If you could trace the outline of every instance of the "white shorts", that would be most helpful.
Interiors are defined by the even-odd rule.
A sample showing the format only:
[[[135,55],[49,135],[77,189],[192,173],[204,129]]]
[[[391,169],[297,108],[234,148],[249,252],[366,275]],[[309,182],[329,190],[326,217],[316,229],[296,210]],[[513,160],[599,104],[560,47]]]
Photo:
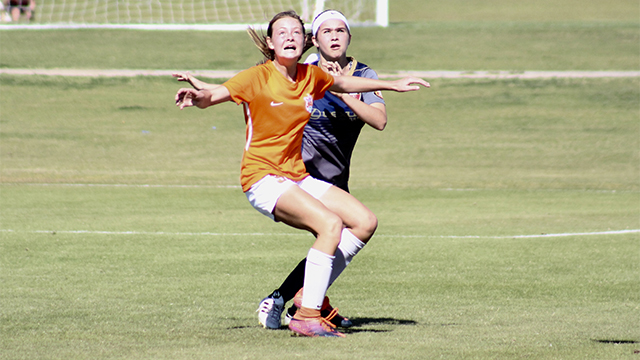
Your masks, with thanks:
[[[273,213],[277,202],[281,195],[292,186],[297,186],[318,200],[332,186],[331,184],[314,178],[312,176],[308,176],[302,180],[297,182],[281,176],[268,175],[263,178],[251,186],[249,190],[244,193],[253,207],[263,214],[275,221]]]

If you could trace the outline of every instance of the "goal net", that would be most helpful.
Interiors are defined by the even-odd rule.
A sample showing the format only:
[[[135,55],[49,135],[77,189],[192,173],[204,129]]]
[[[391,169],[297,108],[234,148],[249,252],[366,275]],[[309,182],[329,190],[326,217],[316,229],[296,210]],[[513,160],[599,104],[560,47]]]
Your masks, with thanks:
[[[295,10],[309,24],[315,15],[325,9],[335,9],[344,13],[352,26],[388,26],[388,0],[37,0],[34,18],[29,21],[23,20],[0,27],[6,28],[112,28],[175,29],[230,30],[244,30],[248,25],[264,27],[271,17],[280,11]]]

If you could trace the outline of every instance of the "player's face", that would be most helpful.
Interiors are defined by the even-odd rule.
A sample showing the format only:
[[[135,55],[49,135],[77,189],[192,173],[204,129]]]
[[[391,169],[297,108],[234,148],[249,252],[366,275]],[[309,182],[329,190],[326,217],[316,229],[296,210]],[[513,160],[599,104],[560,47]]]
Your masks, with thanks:
[[[266,39],[270,49],[274,50],[276,58],[285,59],[293,59],[297,62],[302,54],[304,43],[304,35],[302,26],[298,20],[290,17],[285,17],[276,21],[273,25],[272,36]]]
[[[351,37],[347,27],[342,20],[335,19],[330,19],[321,24],[317,31],[314,39],[314,43],[319,49],[325,59],[333,61],[338,61],[341,57],[346,56],[347,49],[349,45]]]

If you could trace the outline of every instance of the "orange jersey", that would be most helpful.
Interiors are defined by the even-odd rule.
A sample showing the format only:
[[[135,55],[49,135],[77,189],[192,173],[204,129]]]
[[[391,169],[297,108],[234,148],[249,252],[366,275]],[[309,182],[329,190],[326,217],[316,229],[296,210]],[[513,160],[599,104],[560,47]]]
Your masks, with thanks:
[[[272,60],[241,72],[223,84],[229,91],[233,101],[244,106],[246,126],[246,144],[243,155],[241,171],[241,183],[244,192],[248,191],[253,184],[269,174],[286,177],[295,181],[299,181],[308,176],[301,154],[301,148],[304,128],[310,117],[313,101],[322,98],[326,90],[333,85],[333,77],[317,67],[303,64],[297,64],[297,77],[295,83],[288,80],[276,69]]]

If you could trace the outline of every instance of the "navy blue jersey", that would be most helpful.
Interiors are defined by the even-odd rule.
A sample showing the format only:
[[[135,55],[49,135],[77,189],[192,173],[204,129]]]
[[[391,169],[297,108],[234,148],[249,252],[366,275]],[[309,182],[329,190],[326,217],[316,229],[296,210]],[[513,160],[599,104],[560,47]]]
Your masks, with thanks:
[[[357,117],[353,111],[341,100],[329,92],[326,92],[324,98],[314,101],[310,119],[304,130],[302,152],[303,158],[307,171],[315,178],[329,182],[347,191],[350,171],[350,163],[352,154],[361,130],[365,123]],[[376,79],[378,78],[376,73],[366,65],[358,62],[352,58],[350,75]],[[369,92],[350,95],[368,104],[379,102],[385,104],[380,92]],[[313,65],[318,65],[316,61]]]

